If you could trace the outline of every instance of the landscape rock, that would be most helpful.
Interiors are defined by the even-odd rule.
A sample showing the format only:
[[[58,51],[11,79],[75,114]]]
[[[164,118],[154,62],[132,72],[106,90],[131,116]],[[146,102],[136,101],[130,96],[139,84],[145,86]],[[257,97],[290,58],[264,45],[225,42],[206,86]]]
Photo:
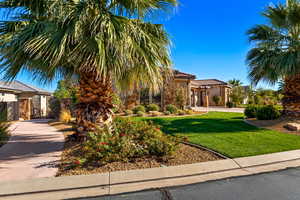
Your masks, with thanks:
[[[284,128],[285,128],[291,131],[300,131],[300,124],[298,123],[289,123],[285,125]]]

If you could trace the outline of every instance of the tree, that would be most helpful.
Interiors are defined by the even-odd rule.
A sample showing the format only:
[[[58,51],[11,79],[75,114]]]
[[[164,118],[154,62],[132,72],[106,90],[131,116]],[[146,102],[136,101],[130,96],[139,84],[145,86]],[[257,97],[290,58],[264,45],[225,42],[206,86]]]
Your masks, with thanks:
[[[246,98],[246,96],[244,88],[241,86],[236,86],[238,87],[233,87],[231,92],[230,97],[231,101],[236,105],[239,105],[243,103],[244,98]]]
[[[54,92],[53,96],[59,99],[71,98],[75,104],[76,100],[76,95],[78,91],[77,90],[77,86],[75,82],[71,80],[61,80],[60,82],[59,80],[56,90]]]
[[[237,79],[231,79],[233,80],[229,80],[228,83],[232,85],[233,87],[237,87],[242,86],[243,83],[239,80]]]
[[[0,2],[0,8],[6,9],[10,20],[0,22],[0,56],[1,69],[7,80],[13,80],[23,69],[31,72],[34,78],[45,82],[53,80],[58,77],[70,77],[77,74],[79,78],[78,104],[76,108],[78,131],[83,133],[94,130],[99,126],[110,125],[112,118],[113,83],[117,86],[130,86],[133,81],[157,87],[161,85],[162,79],[161,71],[168,68],[171,64],[169,53],[170,42],[167,34],[162,25],[150,23],[149,18],[156,11],[168,10],[177,5],[176,0],[141,0],[137,1],[127,0],[58,0],[54,1],[42,0],[5,0]]]
[[[260,81],[265,81],[274,85],[279,80],[284,80],[284,89],[282,101],[285,113],[294,116],[300,116],[300,62],[299,58],[300,48],[300,39],[299,41],[300,33],[300,3],[296,0],[290,0],[288,6],[285,6],[281,4],[274,6],[270,6],[263,12],[263,16],[270,22],[265,25],[257,25],[248,31],[249,39],[255,46],[248,52],[247,59],[249,67],[249,76],[252,82],[256,84]]]

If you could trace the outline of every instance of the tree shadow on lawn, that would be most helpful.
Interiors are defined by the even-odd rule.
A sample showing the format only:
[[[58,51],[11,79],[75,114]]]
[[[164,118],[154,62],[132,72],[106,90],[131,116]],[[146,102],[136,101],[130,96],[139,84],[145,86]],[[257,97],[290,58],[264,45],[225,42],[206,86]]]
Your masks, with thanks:
[[[189,118],[167,119],[159,118],[149,119],[145,119],[148,121],[152,121],[156,124],[161,126],[162,131],[168,134],[197,134],[228,133],[251,132],[260,130],[264,130],[247,124],[243,121],[241,117],[236,117],[227,119],[215,118],[195,118],[191,117]]]

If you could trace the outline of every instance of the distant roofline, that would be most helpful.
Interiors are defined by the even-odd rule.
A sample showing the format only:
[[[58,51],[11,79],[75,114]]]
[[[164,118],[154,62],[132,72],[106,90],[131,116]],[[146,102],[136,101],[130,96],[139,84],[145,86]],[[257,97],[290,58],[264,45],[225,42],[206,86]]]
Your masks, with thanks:
[[[229,83],[222,81],[218,79],[202,79],[200,80],[194,80],[193,79],[192,84],[194,83],[195,85],[204,86],[226,86],[231,88],[232,87]],[[213,81],[218,82],[220,83],[212,84],[208,84],[210,83],[205,84],[205,82],[204,84],[200,84],[200,82],[204,82],[206,81]]]
[[[7,87],[0,86],[0,90],[2,91],[6,91],[20,93],[33,93],[39,95],[47,95],[51,96],[52,94],[52,93],[42,89],[29,85],[17,80],[9,82],[3,81],[1,82],[5,84],[3,85],[7,85]],[[24,87],[29,89],[30,90],[21,89],[17,88],[18,86],[17,87],[16,83],[22,85]]]

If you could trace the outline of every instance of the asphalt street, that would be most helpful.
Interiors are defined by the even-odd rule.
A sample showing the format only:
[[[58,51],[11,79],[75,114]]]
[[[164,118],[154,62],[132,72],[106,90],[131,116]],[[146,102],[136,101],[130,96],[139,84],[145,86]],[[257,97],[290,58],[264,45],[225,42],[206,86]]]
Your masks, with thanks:
[[[294,168],[281,171],[256,175],[250,176],[233,178],[190,185],[178,187],[159,189],[147,191],[114,196],[110,196],[86,199],[89,200],[300,200],[300,168]]]

